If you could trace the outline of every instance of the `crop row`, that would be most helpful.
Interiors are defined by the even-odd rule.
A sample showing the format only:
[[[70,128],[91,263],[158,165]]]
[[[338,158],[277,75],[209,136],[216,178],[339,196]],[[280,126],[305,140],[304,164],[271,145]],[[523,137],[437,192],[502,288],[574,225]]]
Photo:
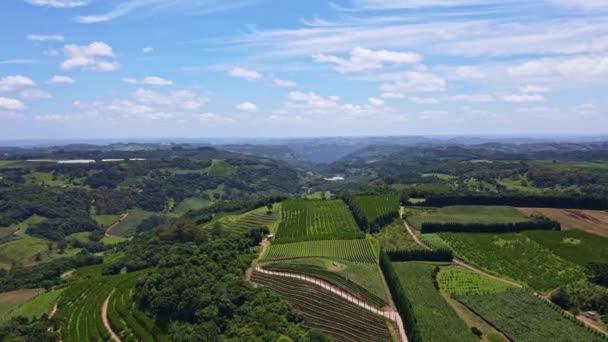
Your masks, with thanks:
[[[314,241],[274,245],[276,244],[272,244],[264,258],[265,261],[313,257],[320,257],[342,259],[355,262],[368,263],[377,263],[377,255],[368,239],[359,239],[357,240],[342,240],[320,241]]]
[[[297,309],[303,313],[305,326],[318,329],[330,336],[336,341],[391,341],[392,338],[384,318],[332,294],[322,288],[298,279],[271,276],[258,272],[254,272],[252,279],[256,283],[267,286],[277,292],[288,301]]]
[[[440,286],[441,290],[450,294],[472,294],[493,293],[505,291],[513,286],[511,285],[471,271],[462,269],[449,268],[451,269],[442,269],[437,278]]]
[[[370,224],[371,224],[379,218],[389,213],[393,212],[397,213],[399,209],[399,202],[400,198],[399,195],[393,194],[386,194],[382,195],[360,195],[354,196],[354,200],[362,210]]]

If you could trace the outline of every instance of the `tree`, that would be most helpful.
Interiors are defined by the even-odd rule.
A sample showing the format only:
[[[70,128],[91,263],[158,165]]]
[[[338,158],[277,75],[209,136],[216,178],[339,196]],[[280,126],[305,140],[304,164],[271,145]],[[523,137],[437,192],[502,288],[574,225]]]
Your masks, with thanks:
[[[211,230],[212,236],[214,236],[216,238],[221,238],[223,235],[223,226],[221,222],[217,221],[213,224],[212,228],[212,232]]]

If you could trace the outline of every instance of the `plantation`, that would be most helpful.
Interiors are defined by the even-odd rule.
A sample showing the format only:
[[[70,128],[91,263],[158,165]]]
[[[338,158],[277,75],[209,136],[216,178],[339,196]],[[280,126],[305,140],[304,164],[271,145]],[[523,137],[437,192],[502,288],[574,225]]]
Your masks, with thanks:
[[[284,262],[277,262],[264,265],[263,268],[268,270],[282,272],[294,273],[307,275],[325,281],[343,289],[348,292],[353,296],[358,298],[379,308],[383,307],[387,304],[383,281],[380,276],[378,267],[376,265],[344,262],[342,265],[329,260],[317,259],[297,259]]]
[[[607,341],[585,327],[581,323],[565,316],[566,314],[561,309],[543,301],[524,289],[511,289],[506,291],[489,294],[479,294],[461,295],[456,298],[477,314],[490,322],[513,341],[531,342],[542,341]]]
[[[302,280],[290,278],[271,276],[255,271],[251,280],[256,283],[267,286],[277,292],[303,314],[304,318],[303,326],[311,328],[316,328],[330,336],[336,341],[393,341],[385,319],[343,299],[334,295],[328,291]]]
[[[332,240],[359,239],[365,236],[359,229],[347,207],[341,200],[292,200],[283,201],[281,208],[281,223],[279,224],[274,243],[287,243],[320,240]]]
[[[138,225],[145,219],[155,215],[155,213],[139,209],[128,210],[128,216],[110,230],[109,235],[125,237],[129,237],[135,235],[135,231]]]
[[[220,218],[204,226],[207,229],[211,229],[217,221],[220,223],[223,231],[229,233],[239,233],[258,228],[262,226],[267,226],[271,232],[275,232],[279,223],[281,208],[281,203],[273,204],[273,208],[269,215],[268,211],[268,207],[263,207],[238,215],[228,215]]]
[[[272,244],[264,258],[265,261],[316,257],[340,259],[356,262],[367,263],[373,264],[377,263],[378,253],[369,239],[360,239],[356,240],[337,240],[315,241],[274,245],[276,244]]]
[[[378,240],[382,249],[387,251],[391,250],[412,249],[418,249],[422,248],[410,235],[405,229],[402,219],[397,219],[374,235]]]
[[[407,217],[408,222],[416,229],[421,229],[423,223],[439,223],[470,224],[497,224],[520,223],[529,221],[530,219],[513,207],[501,206],[472,206],[450,206],[441,208],[435,211],[424,214]]]
[[[572,230],[570,231],[527,231],[523,233],[531,239],[549,249],[557,255],[565,259],[585,267],[587,263],[594,261],[599,261],[608,262],[608,238],[594,235],[581,231]]]
[[[478,233],[474,234],[460,233],[440,233],[439,236],[451,246],[456,255],[472,263],[495,273],[503,275],[526,284],[535,289],[543,291],[554,289],[561,285],[567,284],[585,278],[581,267],[554,254],[549,250],[522,234],[517,233],[499,234],[492,234]]]
[[[383,195],[360,195],[354,196],[354,202],[361,208],[369,223],[372,224],[378,219],[390,213],[397,213],[399,209],[399,203],[400,199],[399,195],[387,194]]]
[[[440,272],[438,274],[437,278],[441,291],[451,294],[461,295],[464,294],[485,294],[505,291],[513,286],[478,273],[470,271],[466,269],[455,267],[442,267]]]
[[[430,233],[426,234],[421,234],[420,237],[421,240],[428,245],[429,245],[434,249],[451,249],[451,247],[441,238],[439,234],[435,233]]]
[[[420,335],[421,339],[426,342],[461,341],[478,341],[478,339],[458,316],[457,314],[441,295],[435,287],[433,283],[433,270],[440,264],[421,262],[407,262],[403,263],[393,263],[393,267],[400,281],[405,296],[409,299]],[[438,325],[439,323],[441,327],[439,330]]]

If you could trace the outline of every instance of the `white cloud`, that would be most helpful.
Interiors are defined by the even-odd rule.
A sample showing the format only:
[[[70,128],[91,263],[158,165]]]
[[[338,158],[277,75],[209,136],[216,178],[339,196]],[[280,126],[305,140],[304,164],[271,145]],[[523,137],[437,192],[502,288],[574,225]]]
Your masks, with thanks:
[[[386,93],[382,93],[380,97],[382,98],[389,99],[393,99],[402,98],[406,97],[403,94],[391,92],[384,92]]]
[[[75,82],[73,78],[67,76],[63,76],[55,75],[50,79],[46,81],[46,83],[53,84],[74,84]]]
[[[13,59],[9,60],[0,60],[0,65],[20,64],[35,64],[39,62],[38,60],[34,59]]]
[[[215,113],[207,112],[206,113],[202,113],[195,116],[201,121],[204,122],[217,122],[232,123],[236,122],[234,119],[221,116]]]
[[[277,87],[289,88],[287,87],[295,87],[297,86],[296,82],[291,81],[287,80],[282,80],[274,77],[273,82]]]
[[[33,41],[43,42],[48,41],[58,41],[60,42],[65,40],[63,39],[65,39],[63,35],[48,35],[32,34],[28,34],[27,37],[28,40]]]
[[[518,103],[543,102],[545,99],[543,95],[539,95],[535,94],[534,95],[528,94],[517,94],[515,95],[511,95],[503,96],[503,99],[505,102]]]
[[[369,99],[368,97],[368,102],[373,106],[380,106],[384,105],[385,102],[382,99],[371,97]]]
[[[68,117],[64,115],[50,114],[46,115],[35,115],[33,119],[36,121],[45,122],[58,122],[67,121]]]
[[[481,79],[486,77],[486,74],[477,68],[472,66],[459,66],[461,67],[457,67],[455,71],[457,76],[458,76],[463,79]]]
[[[527,85],[519,88],[520,92],[525,93],[545,93],[550,92],[553,90],[551,88],[538,86],[532,85]]]
[[[121,82],[122,81],[126,83],[133,84],[137,84],[138,82],[138,80],[134,78],[121,78]]]
[[[156,76],[149,76],[144,78],[141,82],[142,83],[148,85],[166,86],[174,84],[173,83],[173,81]]]
[[[580,56],[571,58],[548,58],[529,61],[510,68],[507,71],[510,76],[520,78],[549,77],[556,77],[581,79],[599,77],[605,77],[608,73],[608,56]]]
[[[208,98],[200,96],[189,90],[184,90],[172,91],[165,95],[152,91],[143,89],[139,89],[134,93],[134,97],[140,102],[143,103],[175,107],[187,110],[196,110],[208,103]]]
[[[458,95],[454,95],[449,98],[454,101],[473,102],[489,102],[494,101],[494,96],[485,94],[462,94]]]
[[[423,72],[408,72],[403,75],[400,75],[397,80],[390,83],[383,84],[381,87],[381,91],[386,92],[405,93],[416,92],[441,92],[446,90],[447,88],[445,80],[434,74]]]
[[[239,67],[234,67],[228,74],[229,76],[237,78],[241,78],[249,81],[253,81],[262,78],[262,76],[259,72],[252,70]]]
[[[384,63],[397,64],[412,64],[419,63],[422,59],[421,55],[411,52],[400,52],[385,50],[373,50],[357,47],[351,50],[349,59],[345,59],[337,56],[321,54],[317,54],[313,56],[314,60],[319,63],[329,63],[337,65],[333,68],[340,73],[346,73],[378,69],[382,68]]]
[[[26,108],[24,104],[20,101],[16,99],[8,98],[4,97],[0,97],[0,109],[8,110],[13,111],[20,111],[25,109]]]
[[[66,58],[61,64],[61,68],[67,70],[75,68],[81,68],[89,70],[104,71],[112,71],[119,68],[120,64],[114,60],[115,56],[112,47],[103,42],[93,42],[87,45],[64,45],[64,54]]]
[[[148,54],[153,52],[155,50],[152,47],[148,46],[146,48],[145,46],[142,50],[142,52]]]
[[[245,102],[241,103],[236,107],[239,111],[252,112],[256,112],[259,110],[257,105],[253,103],[249,102]]]
[[[547,0],[547,1],[556,5],[571,8],[580,8],[586,10],[595,10],[608,9],[608,1],[604,0]]]
[[[435,98],[429,97],[411,97],[407,99],[411,100],[409,101],[419,104],[435,104],[439,102],[439,100]]]
[[[287,97],[288,99],[287,107],[292,108],[297,108],[308,107],[316,109],[322,109],[335,108],[339,106],[339,97],[335,96],[324,97],[316,94],[313,92],[306,93],[297,91],[293,92],[289,92]]]
[[[34,100],[38,99],[49,99],[53,97],[47,92],[42,90],[36,89],[28,89],[21,91],[20,94],[19,94],[21,98]]]
[[[27,77],[20,75],[15,75],[13,76],[7,76],[0,79],[0,92],[9,92],[29,87],[35,87],[36,83],[31,79]]]
[[[87,5],[88,1],[61,0],[25,0],[25,2],[34,5],[39,6],[43,6],[57,8],[72,8],[79,7]]]

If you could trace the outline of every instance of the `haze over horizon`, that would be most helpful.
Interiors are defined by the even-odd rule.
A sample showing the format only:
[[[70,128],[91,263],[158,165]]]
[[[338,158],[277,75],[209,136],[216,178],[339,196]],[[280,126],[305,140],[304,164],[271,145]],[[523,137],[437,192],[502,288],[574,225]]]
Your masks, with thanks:
[[[153,0],[11,0],[1,4],[0,21],[4,46],[0,51],[0,140],[29,139],[109,139],[161,137],[190,138],[362,136],[495,135],[563,135],[586,136],[606,134],[608,123],[608,0],[550,0],[534,2],[515,0],[352,0],[320,1],[232,0],[171,1]]]

